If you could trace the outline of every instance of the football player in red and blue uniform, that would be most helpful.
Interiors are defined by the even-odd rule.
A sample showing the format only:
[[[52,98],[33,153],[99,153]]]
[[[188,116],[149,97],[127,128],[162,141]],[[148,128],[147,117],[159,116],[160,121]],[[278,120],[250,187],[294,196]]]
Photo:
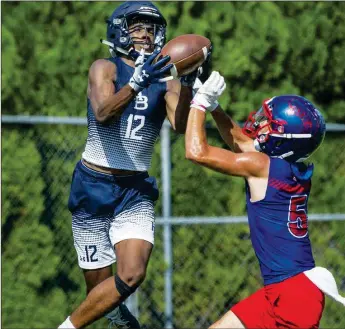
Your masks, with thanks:
[[[295,95],[285,95],[273,97],[264,101],[258,111],[252,112],[242,129],[227,115],[221,109],[217,100],[225,88],[224,78],[217,72],[213,72],[209,78],[200,88],[192,100],[186,135],[186,157],[193,162],[228,175],[244,177],[246,187],[246,201],[252,244],[259,262],[264,283],[264,287],[236,305],[211,327],[220,328],[318,328],[324,306],[324,292],[345,302],[338,294],[336,287],[328,288],[335,282],[332,274],[325,269],[315,266],[311,244],[308,234],[308,203],[314,166],[303,162],[322,144],[326,129],[324,118],[312,103],[304,97]],[[208,145],[204,125],[207,111],[211,112],[221,135],[232,151]]]

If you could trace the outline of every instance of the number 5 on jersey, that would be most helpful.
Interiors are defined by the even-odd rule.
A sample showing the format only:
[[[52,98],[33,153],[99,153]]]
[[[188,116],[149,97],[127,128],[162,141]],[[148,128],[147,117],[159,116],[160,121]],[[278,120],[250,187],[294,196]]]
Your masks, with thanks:
[[[297,195],[291,197],[290,202],[289,216],[287,225],[290,233],[297,238],[301,238],[305,237],[308,233],[308,219],[306,211],[306,207],[307,195]]]
[[[127,127],[125,137],[126,138],[137,140],[142,140],[142,136],[138,135],[137,134],[140,129],[143,128],[143,127],[145,123],[145,116],[141,115],[136,115],[130,114],[127,120]],[[139,121],[140,121],[138,125],[134,128],[133,127],[133,123]]]

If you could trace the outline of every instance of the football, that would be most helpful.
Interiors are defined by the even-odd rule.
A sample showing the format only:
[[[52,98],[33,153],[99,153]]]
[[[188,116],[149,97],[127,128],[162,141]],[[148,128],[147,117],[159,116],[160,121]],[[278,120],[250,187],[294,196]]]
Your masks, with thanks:
[[[171,58],[169,62],[174,64],[174,70],[176,70],[174,76],[179,77],[186,75],[194,71],[204,63],[210,50],[211,46],[211,41],[207,38],[203,36],[194,34],[185,34],[177,37],[171,40],[163,47],[159,56],[158,57],[169,55]]]

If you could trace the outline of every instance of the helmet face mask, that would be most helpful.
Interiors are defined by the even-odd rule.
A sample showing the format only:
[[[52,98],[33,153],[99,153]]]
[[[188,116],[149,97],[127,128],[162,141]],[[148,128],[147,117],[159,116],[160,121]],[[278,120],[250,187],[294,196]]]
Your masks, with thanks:
[[[270,156],[283,158],[291,162],[298,162],[306,159],[319,147],[323,140],[325,135],[325,123],[321,113],[317,110],[313,104],[303,97],[295,95],[282,95],[264,101],[262,107],[257,111],[250,114],[242,129],[243,133],[253,139],[256,150],[265,153]]]
[[[137,1],[133,2],[127,2],[119,6],[113,13],[111,17],[107,21],[108,25],[107,30],[107,40],[100,40],[109,46],[110,53],[114,58],[119,53],[127,56],[133,60],[135,60],[139,53],[141,47],[147,50],[147,56],[155,50],[159,51],[165,45],[166,23],[164,18],[155,6],[150,2]]]
[[[139,45],[146,50],[150,50],[153,51],[155,46],[155,40],[156,32],[160,27],[159,25],[152,22],[153,21],[144,17],[139,16],[132,19],[132,20],[126,23],[129,24],[128,29],[129,35],[131,39],[133,46]]]
[[[284,132],[284,125],[287,123],[283,120],[274,120],[272,116],[272,112],[268,104],[271,99],[266,99],[263,103],[261,107],[258,111],[254,111],[249,114],[248,118],[243,127],[243,131],[248,137],[253,138],[259,138],[261,142],[267,141],[268,135],[274,133],[278,134]],[[273,129],[272,123],[274,123],[277,129]]]

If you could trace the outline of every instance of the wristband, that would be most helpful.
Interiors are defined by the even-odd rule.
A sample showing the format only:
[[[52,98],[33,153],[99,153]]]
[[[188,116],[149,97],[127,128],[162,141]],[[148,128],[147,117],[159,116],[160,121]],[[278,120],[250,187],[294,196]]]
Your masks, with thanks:
[[[192,100],[191,102],[191,106],[189,107],[192,107],[202,111],[205,112],[207,111],[207,108],[204,106],[200,104],[196,103]]]
[[[144,88],[139,85],[134,79],[133,77],[132,77],[129,82],[128,84],[130,85],[132,89],[133,89],[137,92],[139,92],[143,90]]]

